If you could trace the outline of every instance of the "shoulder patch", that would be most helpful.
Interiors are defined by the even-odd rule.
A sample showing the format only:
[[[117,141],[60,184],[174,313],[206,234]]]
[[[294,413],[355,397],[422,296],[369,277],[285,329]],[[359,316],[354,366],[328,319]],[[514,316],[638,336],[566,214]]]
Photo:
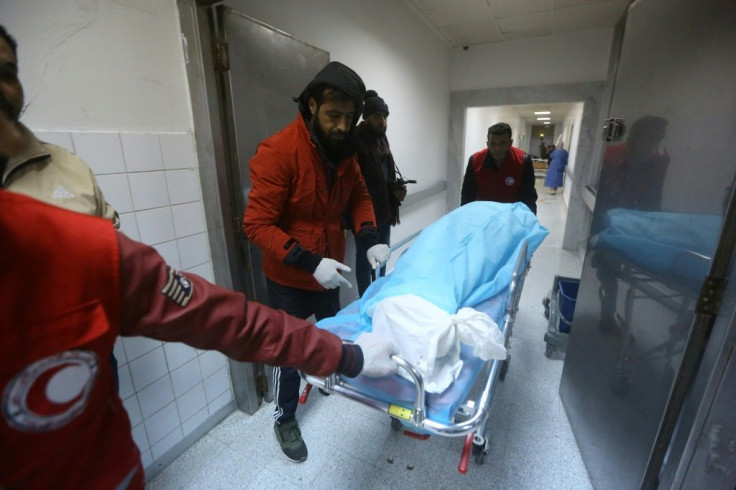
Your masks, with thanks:
[[[192,296],[194,287],[190,281],[179,272],[172,268],[169,268],[169,273],[166,285],[162,288],[161,293],[169,298],[181,307],[186,307]]]

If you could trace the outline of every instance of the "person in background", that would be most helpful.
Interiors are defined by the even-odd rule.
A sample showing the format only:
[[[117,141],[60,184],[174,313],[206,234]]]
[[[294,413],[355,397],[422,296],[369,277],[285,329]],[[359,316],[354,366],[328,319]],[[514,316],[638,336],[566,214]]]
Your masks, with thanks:
[[[111,227],[108,221],[47,204],[27,196],[0,188],[0,339],[0,394],[0,489],[55,488],[144,489],[144,474],[139,451],[132,438],[130,421],[114,386],[113,367],[106,360],[118,335],[140,335],[168,342],[183,342],[199,349],[215,349],[239,361],[292,365],[316,376],[337,372],[347,376],[385,376],[397,371],[389,356],[397,352],[395,346],[372,333],[359,337],[354,344],[343,344],[340,338],[303,320],[246,299],[244,295],[214,285],[197,276],[176,271],[166,264],[153,248],[131,240]],[[0,173],[11,159],[23,152],[32,136],[2,109],[0,113]]]
[[[106,201],[89,166],[77,156],[58,146],[40,141],[19,120],[24,104],[23,88],[18,76],[17,43],[0,24],[0,91],[3,97],[3,109],[22,131],[27,133],[23,150],[7,161],[4,171],[0,176],[0,186],[6,189],[25,194],[48,203],[78,212],[106,218],[118,229],[120,224],[118,214]]]
[[[539,147],[540,155],[539,153],[539,158],[544,159],[548,158],[548,147],[544,140],[545,139],[541,139]]]
[[[552,189],[551,194],[555,194],[557,189],[563,185],[563,179],[565,168],[568,162],[568,152],[564,148],[564,143],[561,139],[557,144],[556,149],[550,153],[550,161],[544,185]]]
[[[339,312],[339,286],[353,287],[340,273],[351,271],[344,263],[345,247],[344,216],[351,215],[357,241],[365,251],[368,261],[374,268],[389,260],[390,252],[386,245],[379,244],[373,207],[356,159],[355,127],[362,113],[365,88],[363,81],[352,69],[338,62],[331,62],[320,71],[297,99],[299,111],[295,120],[279,132],[263,141],[249,163],[252,186],[247,198],[243,227],[247,237],[263,250],[263,267],[270,306],[304,319],[314,315],[317,320],[333,316]],[[274,377],[275,391],[274,433],[285,457],[293,462],[304,462],[308,452],[295,416],[299,397],[300,377],[296,367],[275,367]]]
[[[407,193],[406,184],[401,180],[397,180],[397,170],[386,134],[389,109],[385,101],[374,90],[369,90],[365,93],[363,119],[356,129],[358,144],[358,161],[362,175],[365,180],[371,198],[376,218],[379,243],[389,246],[391,227],[399,223],[399,208]],[[360,297],[361,297],[372,281],[373,270],[361,241],[356,246],[356,278]],[[381,275],[385,275],[385,265],[381,270]]]
[[[501,202],[507,203],[522,202],[536,215],[536,206],[537,196],[532,158],[522,150],[513,146],[512,131],[510,126],[505,123],[497,123],[488,128],[487,139],[487,147],[471,156],[467,165],[461,191],[461,205],[478,200]]]
[[[108,219],[117,230],[120,226],[119,214],[106,201],[89,166],[77,156],[58,146],[40,141],[19,120],[24,104],[24,91],[18,76],[17,43],[4,27],[0,24],[0,104],[2,109],[26,136],[23,140],[24,148],[7,161],[3,170],[0,174],[0,187],[27,195],[51,204],[75,211]],[[110,361],[115,368],[114,372],[117,386],[117,361],[111,352]]]

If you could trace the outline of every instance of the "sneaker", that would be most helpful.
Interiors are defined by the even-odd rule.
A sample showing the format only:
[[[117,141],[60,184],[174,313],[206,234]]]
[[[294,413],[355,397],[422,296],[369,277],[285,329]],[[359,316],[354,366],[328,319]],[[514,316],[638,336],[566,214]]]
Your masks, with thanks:
[[[302,438],[297,420],[295,419],[282,423],[275,422],[274,427],[274,433],[277,440],[284,455],[289,461],[297,463],[305,461],[308,455],[307,448]]]

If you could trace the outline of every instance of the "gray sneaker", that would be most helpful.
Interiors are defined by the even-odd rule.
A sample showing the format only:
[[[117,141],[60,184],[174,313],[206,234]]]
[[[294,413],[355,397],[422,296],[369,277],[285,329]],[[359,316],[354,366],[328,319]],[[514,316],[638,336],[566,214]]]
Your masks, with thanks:
[[[307,459],[308,453],[307,448],[302,438],[297,420],[294,419],[290,421],[282,423],[275,422],[274,427],[274,433],[277,440],[283,453],[288,460],[297,463],[303,462]]]

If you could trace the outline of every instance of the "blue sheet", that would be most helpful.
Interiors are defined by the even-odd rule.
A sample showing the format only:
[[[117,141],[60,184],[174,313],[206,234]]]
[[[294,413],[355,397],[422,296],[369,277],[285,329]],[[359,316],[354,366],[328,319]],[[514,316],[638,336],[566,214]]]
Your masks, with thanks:
[[[384,298],[402,294],[415,294],[433,303],[452,315],[461,307],[473,307],[487,313],[501,326],[513,271],[524,240],[528,241],[527,263],[548,232],[523,203],[507,204],[488,202],[474,202],[461,207],[446,215],[424,229],[411,246],[400,258],[391,274],[373,283],[361,299],[350,304],[333,317],[322,320],[316,325],[331,331],[344,339],[355,340],[360,333],[371,330],[371,314],[374,306]],[[428,417],[439,422],[450,423],[459,405],[464,402],[483,366],[483,362],[473,356],[472,349],[463,346],[461,353],[464,366],[457,380],[442,394],[427,394]],[[363,393],[388,403],[394,403],[410,408],[413,403],[415,390],[413,384],[398,376],[376,379],[361,377],[345,381]]]
[[[617,208],[606,212],[607,226],[599,235],[600,246],[614,251],[619,255],[644,270],[660,278],[682,279],[694,283],[696,287],[700,285],[710,266],[710,260],[697,257],[693,253],[709,258],[714,254],[723,218],[719,215],[696,214],[665,212],[651,212]]]

